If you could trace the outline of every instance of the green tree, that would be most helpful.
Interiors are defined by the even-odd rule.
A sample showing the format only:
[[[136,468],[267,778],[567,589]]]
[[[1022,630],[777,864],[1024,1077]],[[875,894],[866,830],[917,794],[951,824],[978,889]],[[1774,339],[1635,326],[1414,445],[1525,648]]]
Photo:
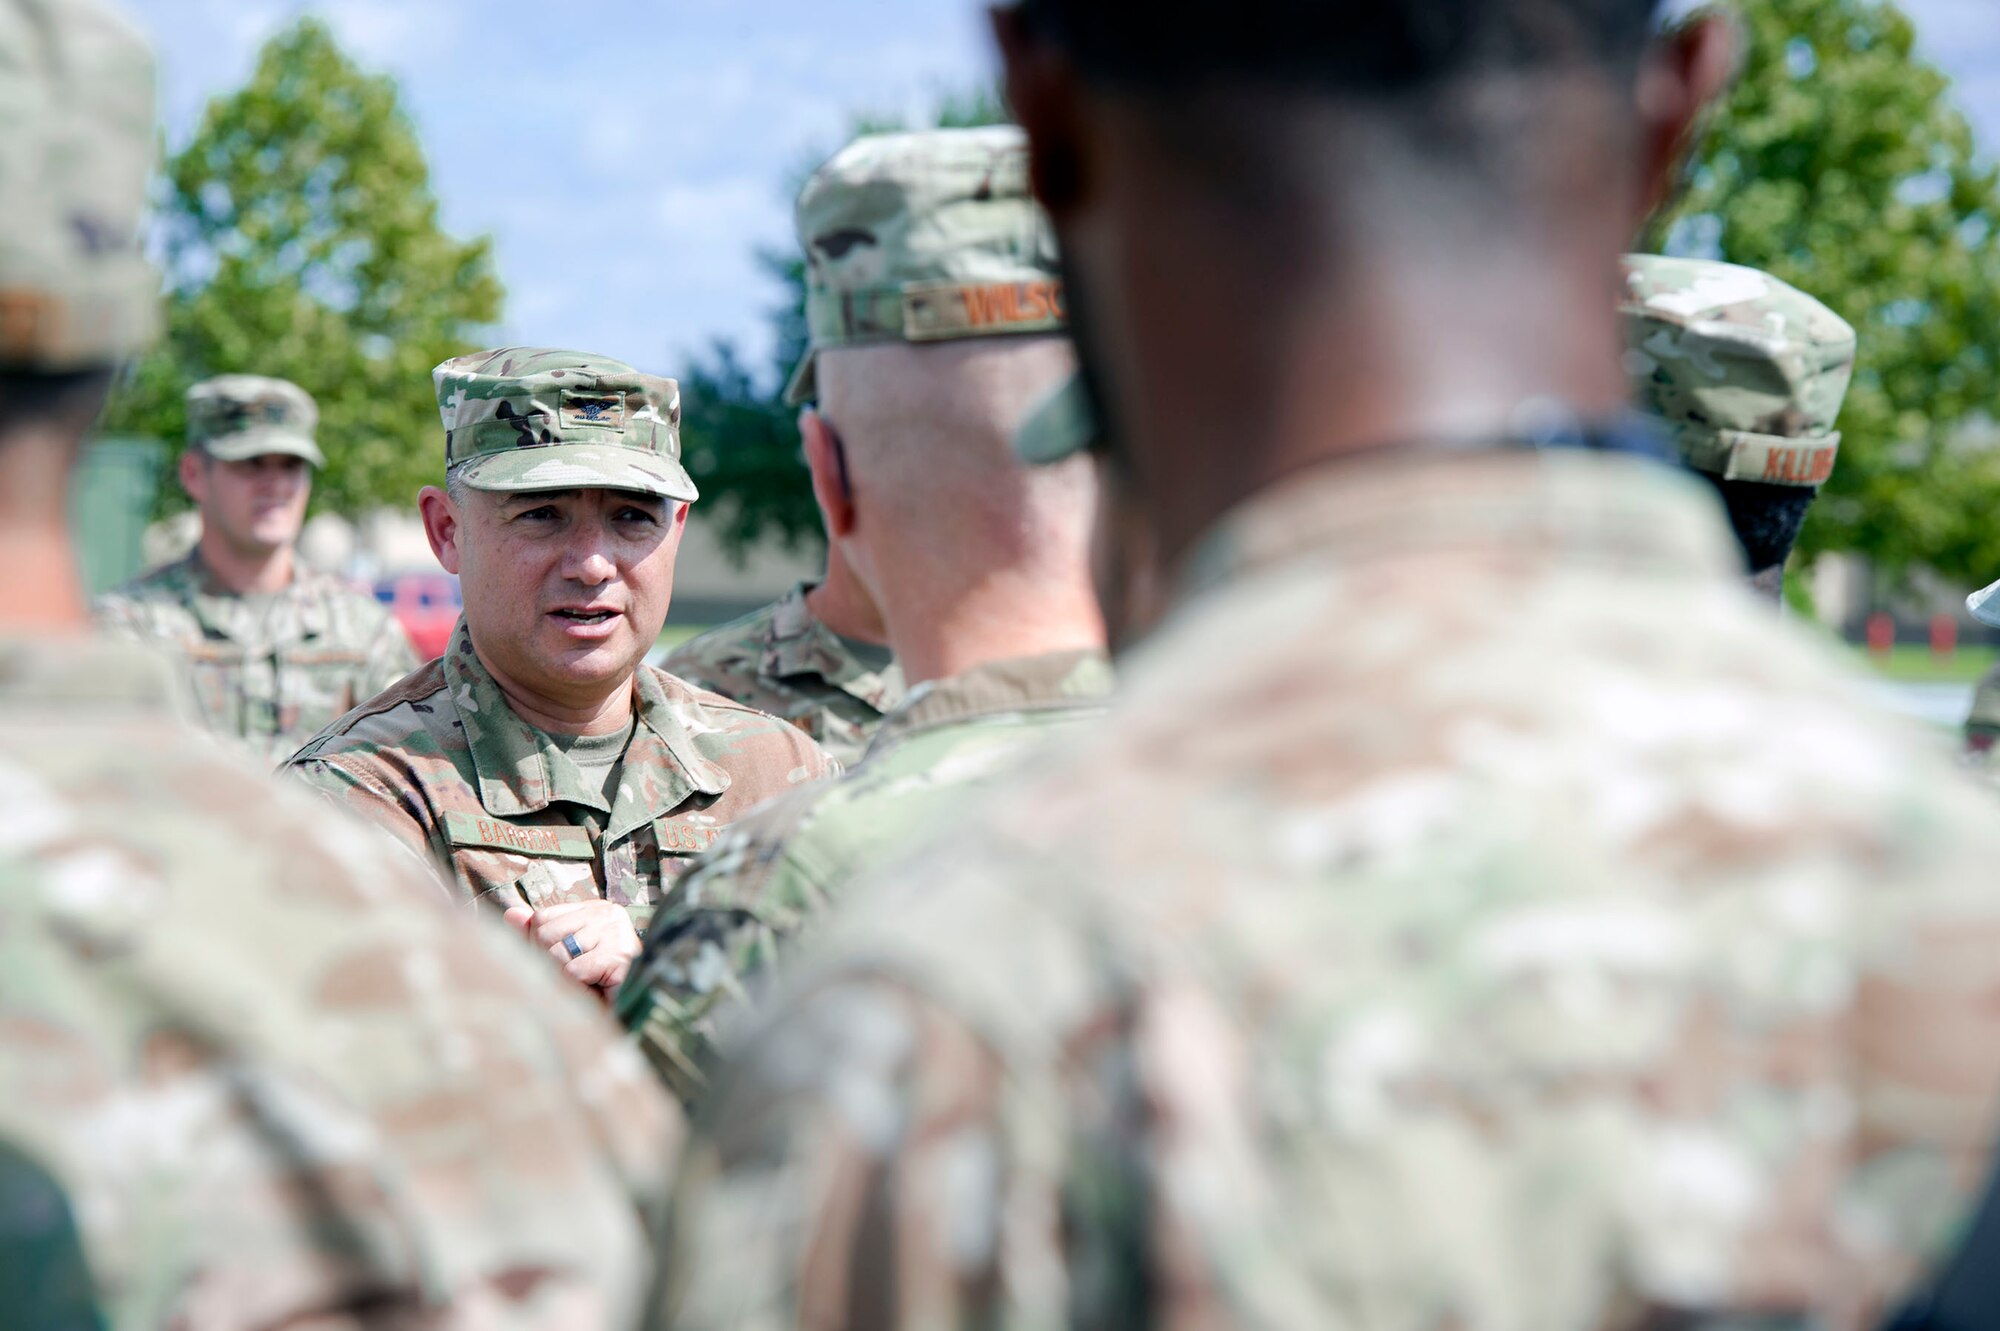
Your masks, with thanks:
[[[714,521],[726,549],[740,558],[749,546],[771,538],[790,548],[823,543],[824,536],[801,454],[794,409],[782,401],[783,387],[806,349],[805,263],[794,247],[761,251],[758,261],[783,292],[769,313],[774,345],[773,363],[761,374],[744,364],[735,345],[721,340],[682,374],[685,460],[703,493],[703,507]],[[996,90],[981,90],[944,98],[929,122],[940,128],[976,127],[1006,122],[1010,118]],[[849,136],[910,128],[907,120],[892,116],[857,116]],[[793,193],[830,150],[804,160],[786,184]]]
[[[383,505],[404,506],[441,468],[441,446],[429,375],[435,363],[476,348],[480,332],[500,317],[502,297],[487,238],[459,242],[441,231],[426,162],[393,80],[360,72],[321,22],[307,17],[268,41],[247,87],[211,102],[191,140],[169,159],[160,211],[168,285],[167,333],[160,346],[140,363],[112,406],[109,429],[180,441],[185,427],[183,395],[190,385],[215,373],[248,372],[291,378],[318,399],[327,467],[317,482],[315,503],[348,514]],[[170,473],[160,495],[163,510],[185,503]]]
[[[1713,124],[1683,200],[1655,226],[1652,242],[1673,252],[1715,255],[1768,271],[1821,298],[1856,326],[1860,350],[1856,378],[1842,418],[1843,447],[1837,468],[1802,537],[1801,555],[1847,550],[1868,556],[1889,589],[1923,566],[1965,583],[1990,580],[2000,566],[2000,462],[1988,413],[2000,399],[2000,190],[1965,118],[1951,102],[1949,78],[1914,55],[1913,25],[1895,4],[1879,0],[1744,0],[1740,7],[1752,39],[1744,76]]]

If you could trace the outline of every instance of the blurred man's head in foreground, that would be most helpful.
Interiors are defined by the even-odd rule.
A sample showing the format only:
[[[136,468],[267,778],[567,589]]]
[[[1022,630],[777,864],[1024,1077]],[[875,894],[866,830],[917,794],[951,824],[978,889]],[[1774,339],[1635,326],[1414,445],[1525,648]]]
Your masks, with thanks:
[[[1401,443],[1502,438],[1530,400],[1556,398],[1583,420],[1615,414],[1628,392],[1618,360],[1617,257],[1678,178],[1679,158],[1704,107],[1735,70],[1735,25],[1701,16],[1662,32],[1646,0],[1422,0],[1357,8],[1252,0],[1179,11],[1170,23],[1136,0],[1029,0],[995,14],[1010,101],[1031,141],[1034,182],[1061,238],[1068,306],[1092,394],[1171,562],[1216,514],[1279,474],[1324,456]]]
[[[155,149],[153,60],[147,46],[120,14],[94,0],[7,0],[0,4],[0,50],[7,131],[0,139],[0,360],[0,532],[10,543],[0,617],[24,623],[79,622],[83,603],[67,535],[68,477],[82,440],[102,408],[117,366],[147,348],[160,328],[160,282],[141,250],[141,229]]]

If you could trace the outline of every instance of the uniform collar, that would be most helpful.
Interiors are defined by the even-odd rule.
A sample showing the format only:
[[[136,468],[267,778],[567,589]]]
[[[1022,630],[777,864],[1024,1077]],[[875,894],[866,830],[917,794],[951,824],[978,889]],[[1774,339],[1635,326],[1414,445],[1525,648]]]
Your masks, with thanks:
[[[1251,497],[1218,522],[1182,566],[1177,603],[1268,569],[1313,559],[1349,566],[1437,554],[1504,559],[1524,575],[1551,567],[1621,570],[1639,576],[1725,580],[1742,576],[1741,554],[1705,484],[1672,467],[1634,456],[1589,451],[1508,449],[1475,453],[1427,451],[1325,463]]]
[[[169,576],[205,632],[241,642],[260,631],[267,631],[275,641],[302,640],[326,634],[331,628],[331,616],[321,579],[299,561],[295,552],[292,582],[278,594],[287,604],[269,616],[251,612],[249,600],[221,583],[201,558],[199,544],[169,570]]]
[[[919,734],[944,727],[1009,714],[1101,709],[1112,693],[1114,678],[1108,657],[1100,650],[1072,650],[987,663],[943,679],[926,681],[914,687],[903,702],[884,721],[864,756],[865,762]]]
[[[605,835],[610,842],[677,807],[695,793],[718,796],[731,784],[728,773],[700,753],[693,740],[702,725],[690,700],[669,695],[664,676],[643,664],[635,675],[636,725],[622,765],[616,798],[608,810],[571,759],[513,711],[501,689],[480,660],[461,617],[441,664],[448,695],[463,725],[482,807],[495,818],[512,818],[538,812],[559,801],[579,804],[609,814]]]
[[[783,679],[801,676],[814,677],[879,710],[884,710],[901,685],[900,669],[893,664],[880,671],[869,668],[850,652],[840,638],[813,615],[805,597],[814,584],[800,582],[774,605],[760,656],[759,673],[770,679]]]
[[[174,677],[156,653],[135,645],[78,634],[72,637],[38,635],[33,638],[0,635],[0,705],[61,709],[85,707],[97,714],[121,711],[170,717],[174,715]]]

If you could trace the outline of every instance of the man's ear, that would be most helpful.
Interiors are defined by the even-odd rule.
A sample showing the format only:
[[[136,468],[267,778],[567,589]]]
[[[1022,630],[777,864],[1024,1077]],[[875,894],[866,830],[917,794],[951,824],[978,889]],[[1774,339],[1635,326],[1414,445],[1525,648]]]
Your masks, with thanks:
[[[1708,111],[1728,93],[1741,71],[1747,48],[1747,33],[1733,13],[1710,11],[1695,15],[1655,39],[1640,73],[1637,101],[1641,130],[1640,212],[1633,229],[1636,234],[1644,222],[1671,204],[1682,182],[1685,159],[1699,144]]]
[[[455,507],[444,491],[434,486],[426,486],[419,492],[418,505],[426,537],[437,559],[446,572],[455,575],[461,572],[459,546],[460,518]]]
[[[855,508],[843,446],[833,431],[815,410],[805,409],[799,415],[799,428],[815,497],[829,541],[843,540],[853,532],[856,520]]]
[[[197,449],[189,448],[183,451],[178,461],[178,478],[184,490],[198,508],[202,502],[204,489],[203,457]]]
[[[1031,179],[1035,193],[1051,216],[1060,220],[1084,197],[1087,185],[1080,115],[1080,82],[1068,54],[1036,33],[1017,8],[1002,6],[990,10],[990,25],[1003,59],[1005,93],[1009,109],[1028,137]]]

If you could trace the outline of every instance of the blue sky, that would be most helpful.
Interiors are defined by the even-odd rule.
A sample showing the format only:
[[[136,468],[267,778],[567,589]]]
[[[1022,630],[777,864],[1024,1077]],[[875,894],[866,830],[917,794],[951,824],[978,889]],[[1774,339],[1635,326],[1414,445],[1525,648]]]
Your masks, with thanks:
[[[714,336],[734,337],[759,367],[769,353],[762,315],[775,296],[752,257],[757,246],[790,243],[786,180],[837,143],[854,111],[920,113],[940,95],[991,77],[980,2],[969,0],[566,0],[169,0],[124,0],[159,45],[170,145],[184,140],[206,101],[245,80],[260,42],[302,10],[322,13],[363,65],[397,75],[429,155],[447,226],[458,234],[492,233],[508,295],[503,340],[585,348],[670,374]],[[1903,0],[1918,23],[1925,52],[1959,80],[1959,95],[1991,151],[2000,151],[2000,0]]]

